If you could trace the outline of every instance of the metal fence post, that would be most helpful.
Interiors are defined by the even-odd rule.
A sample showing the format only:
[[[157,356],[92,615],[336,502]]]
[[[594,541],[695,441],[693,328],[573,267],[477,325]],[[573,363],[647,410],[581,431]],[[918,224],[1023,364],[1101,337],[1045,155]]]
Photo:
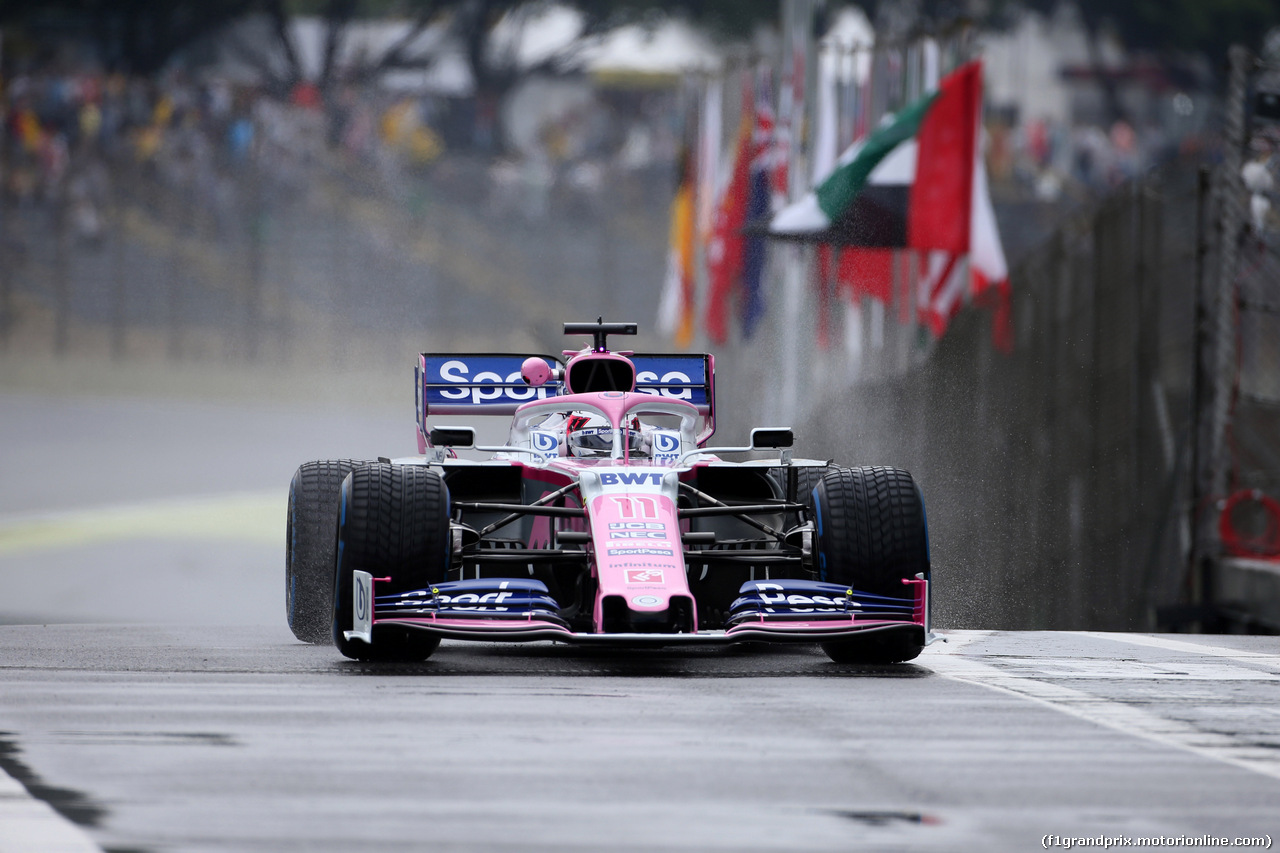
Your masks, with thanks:
[[[1230,453],[1228,437],[1232,390],[1236,368],[1236,312],[1235,281],[1243,220],[1241,204],[1244,191],[1241,174],[1245,136],[1245,103],[1250,52],[1236,44],[1229,51],[1229,78],[1224,120],[1224,151],[1215,186],[1214,210],[1220,225],[1216,276],[1209,295],[1211,316],[1209,334],[1212,351],[1209,378],[1210,388],[1206,491],[1201,499],[1202,503],[1225,497],[1229,484]],[[1210,547],[1206,537],[1199,536],[1201,551],[1193,577],[1195,593],[1204,609],[1212,607],[1214,598],[1214,558],[1218,556],[1218,542]],[[1202,524],[1210,517],[1212,513],[1202,513]]]
[[[1200,574],[1200,564],[1206,552],[1202,504],[1211,487],[1208,481],[1207,430],[1209,420],[1206,402],[1206,382],[1209,363],[1210,334],[1208,324],[1207,286],[1206,275],[1210,243],[1208,228],[1212,186],[1212,170],[1206,166],[1199,170],[1197,182],[1195,272],[1193,310],[1194,321],[1191,401],[1190,454],[1191,490],[1188,509],[1190,541],[1186,558],[1187,577],[1193,579],[1191,595],[1199,599],[1198,579]]]

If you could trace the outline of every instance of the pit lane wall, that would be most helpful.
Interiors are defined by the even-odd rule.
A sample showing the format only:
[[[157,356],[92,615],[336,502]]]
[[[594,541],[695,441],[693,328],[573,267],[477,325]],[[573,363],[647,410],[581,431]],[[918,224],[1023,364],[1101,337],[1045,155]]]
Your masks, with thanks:
[[[1253,633],[1280,633],[1280,563],[1274,560],[1227,557],[1216,566],[1213,591],[1217,606],[1228,619]]]

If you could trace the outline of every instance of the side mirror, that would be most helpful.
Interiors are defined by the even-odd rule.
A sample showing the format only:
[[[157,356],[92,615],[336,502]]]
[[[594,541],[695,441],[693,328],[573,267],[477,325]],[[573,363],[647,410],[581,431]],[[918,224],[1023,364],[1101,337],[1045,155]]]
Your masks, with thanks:
[[[432,446],[441,447],[454,447],[469,448],[475,445],[475,430],[470,427],[447,427],[436,427],[431,429],[429,435]]]
[[[776,449],[780,450],[780,461],[787,466],[791,464],[791,448],[794,443],[794,434],[790,428],[756,428],[751,431],[751,442],[750,446],[730,447],[700,447],[687,451],[679,456],[676,465],[683,465],[686,459],[708,453],[743,452]]]
[[[791,448],[794,443],[794,434],[790,428],[756,428],[751,431],[751,449],[756,450]]]

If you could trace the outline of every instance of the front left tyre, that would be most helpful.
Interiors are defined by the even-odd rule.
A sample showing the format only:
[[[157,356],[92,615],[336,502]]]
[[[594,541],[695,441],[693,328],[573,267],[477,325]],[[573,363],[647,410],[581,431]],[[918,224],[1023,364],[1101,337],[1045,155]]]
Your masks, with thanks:
[[[372,644],[345,635],[353,626],[354,570],[390,580],[374,582],[375,597],[428,587],[446,580],[449,563],[449,495],[442,477],[424,466],[378,463],[358,467],[341,483],[336,564],[333,579],[332,633],[334,642],[343,655],[357,660],[423,660],[430,656],[439,644],[439,638],[413,628],[393,625],[373,626]]]
[[[286,618],[292,633],[301,641],[317,644],[330,644],[332,635],[332,599],[340,491],[343,480],[354,469],[365,463],[350,459],[307,462],[298,468],[291,482],[288,503],[286,544]]]

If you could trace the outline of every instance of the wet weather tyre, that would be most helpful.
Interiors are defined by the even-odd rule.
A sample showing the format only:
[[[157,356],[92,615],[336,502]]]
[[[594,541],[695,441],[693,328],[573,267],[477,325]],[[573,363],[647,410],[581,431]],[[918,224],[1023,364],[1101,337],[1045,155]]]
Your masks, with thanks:
[[[911,597],[910,587],[902,582],[920,575],[929,578],[930,564],[926,517],[922,496],[909,472],[887,466],[829,470],[815,487],[814,502],[816,533],[815,552],[820,579],[874,594],[902,598]],[[924,631],[903,629],[822,644],[831,659],[844,663],[894,663],[916,658],[924,644]]]
[[[449,564],[449,494],[441,476],[423,466],[407,466],[379,463],[354,469],[341,485],[332,617],[333,640],[343,655],[360,660],[424,660],[438,647],[439,638],[411,628],[389,625],[373,627],[372,645],[344,635],[353,625],[353,572],[359,570],[389,581],[375,582],[375,597],[423,588],[445,580]]]
[[[799,467],[797,471],[797,501],[812,506],[813,498],[813,491],[826,473],[833,470],[844,470],[831,467]]]
[[[289,627],[298,639],[308,643],[327,644],[332,643],[332,597],[341,482],[354,469],[366,463],[356,460],[309,461],[299,467],[292,480],[289,492],[286,543],[286,616]]]
[[[795,498],[798,503],[805,504],[812,508],[813,490],[817,484],[827,472],[838,469],[833,466],[801,466],[793,467],[796,483],[796,493]],[[786,478],[788,468],[775,468],[770,470],[769,476],[777,483],[783,497],[787,497],[786,492]]]

